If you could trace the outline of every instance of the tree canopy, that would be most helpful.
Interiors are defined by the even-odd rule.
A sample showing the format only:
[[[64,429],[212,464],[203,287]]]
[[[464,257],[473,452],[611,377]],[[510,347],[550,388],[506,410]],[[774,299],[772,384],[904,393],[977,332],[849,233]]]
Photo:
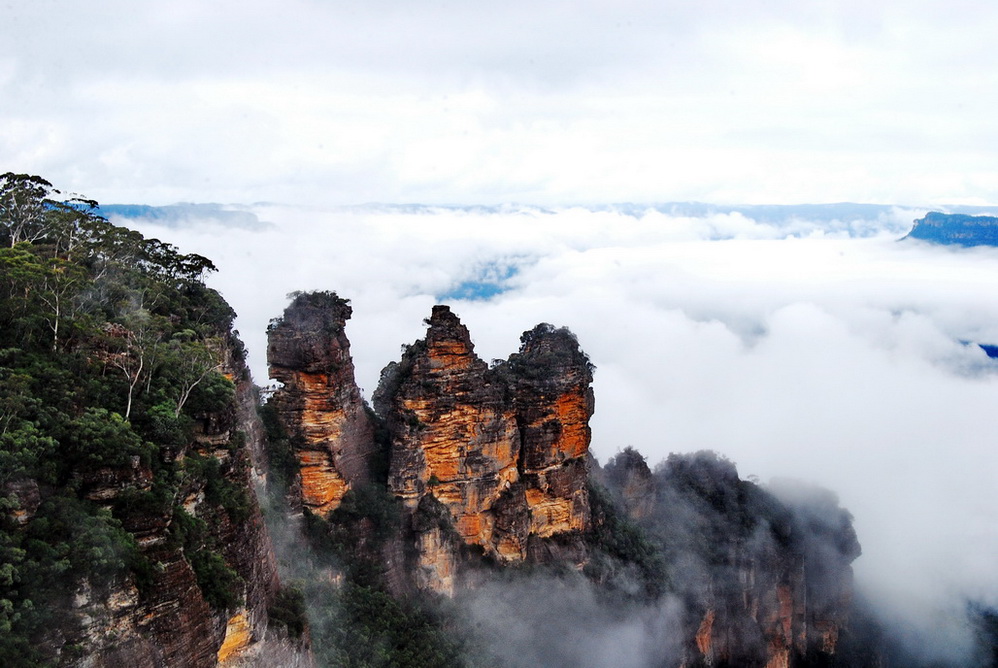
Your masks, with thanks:
[[[219,481],[218,466],[176,463],[170,453],[193,443],[197,419],[232,402],[232,383],[220,370],[233,349],[230,331],[234,313],[218,293],[204,285],[204,277],[216,267],[207,259],[108,222],[92,200],[58,191],[43,177],[10,172],[0,175],[0,666],[46,665],[43,638],[47,629],[63,624],[68,606],[61,600],[85,581],[92,586],[127,577],[141,584],[150,571],[127,527],[137,508],[154,506],[169,517],[186,479],[207,477],[220,510],[240,514],[246,501]],[[210,603],[225,606],[233,602],[211,591],[208,583],[233,579],[207,537],[190,546],[189,560]],[[109,499],[101,486],[114,479],[117,488]]]

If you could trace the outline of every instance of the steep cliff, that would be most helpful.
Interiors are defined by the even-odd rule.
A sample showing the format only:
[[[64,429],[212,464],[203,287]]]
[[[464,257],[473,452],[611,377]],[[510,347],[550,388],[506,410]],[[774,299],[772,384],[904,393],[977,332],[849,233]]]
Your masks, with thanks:
[[[519,351],[490,366],[476,356],[469,331],[447,305],[433,307],[425,337],[405,347],[401,360],[387,365],[374,398],[375,416],[364,410],[354,383],[343,326],[350,308],[336,296],[325,295],[321,314],[298,298],[270,332],[272,375],[286,384],[275,397],[279,414],[297,440],[295,450],[303,478],[312,460],[299,454],[320,448],[346,489],[333,508],[312,502],[303,493],[307,529],[317,550],[335,553],[347,583],[347,603],[371,590],[391,592],[398,601],[427,600],[420,591],[455,596],[485,585],[496,574],[520,564],[548,565],[596,584],[621,616],[637,606],[681,605],[679,638],[672,637],[651,665],[795,667],[832,664],[842,634],[847,632],[851,593],[851,562],[860,552],[849,516],[829,494],[786,485],[768,490],[739,479],[733,465],[711,453],[671,457],[653,472],[637,452],[626,450],[600,470],[589,455],[593,368],[570,331],[543,324],[523,334]],[[376,460],[387,450],[388,472],[372,475]],[[565,593],[556,587],[537,595],[556,598]],[[321,384],[302,381],[308,374],[323,374]],[[339,461],[354,461],[353,470]]]
[[[40,176],[0,174],[0,198],[25,208],[0,207],[0,236],[8,240],[0,252],[0,664],[11,667],[49,665],[80,666],[197,667],[244,662],[274,646],[305,647],[272,623],[271,606],[280,594],[273,552],[254,492],[252,471],[263,474],[254,392],[244,362],[245,352],[231,328],[234,314],[219,294],[205,285],[204,276],[215,269],[208,258],[182,254],[170,245],[109,224],[86,199],[65,200]]]
[[[281,318],[274,321],[268,331],[268,359],[271,377],[284,385],[270,399],[292,437],[298,463],[297,476],[292,492],[293,501],[323,516],[338,506],[347,490],[368,480],[371,457],[376,451],[372,425],[354,378],[354,368],[344,327],[352,312],[348,302],[330,293],[304,293],[296,296]]]
[[[685,604],[688,643],[684,665],[726,665],[779,667],[829,665],[835,656],[840,635],[847,629],[852,593],[851,563],[861,552],[849,517],[829,492],[785,481],[767,490],[739,478],[733,464],[709,452],[672,456],[653,473],[635,451],[625,451],[607,464],[602,478],[620,499],[632,518],[657,543],[665,556],[668,577]]]
[[[268,608],[279,588],[273,551],[252,489],[250,451],[258,445],[247,441],[247,431],[240,422],[240,405],[255,403],[255,392],[241,363],[228,359],[224,369],[236,388],[233,397],[215,410],[195,414],[194,439],[169,453],[183,482],[167,492],[151,471],[138,474],[139,485],[133,480],[95,489],[101,501],[118,508],[124,528],[136,536],[142,558],[151,566],[142,583],[128,578],[109,587],[96,587],[84,580],[74,594],[72,605],[81,625],[63,641],[80,657],[79,666],[206,666],[244,664],[282,640],[274,635],[267,639]],[[163,491],[169,495],[157,501],[151,496]]]
[[[447,306],[434,306],[425,339],[408,347],[401,361],[387,367],[374,401],[379,413],[385,417],[392,440],[388,487],[417,518],[426,512],[425,498],[440,504],[448,511],[459,541],[444,542],[435,527],[430,533],[415,533],[417,567],[422,585],[452,594],[455,568],[461,561],[453,550],[471,545],[499,563],[563,560],[581,564],[585,558],[581,538],[588,526],[586,467],[590,437],[588,422],[593,410],[591,366],[569,331],[544,324],[523,335],[521,349],[506,362],[490,368],[475,355],[469,333]]]
[[[562,560],[581,564],[585,557],[580,539],[590,526],[587,467],[591,437],[589,421],[594,411],[594,395],[591,387],[593,367],[569,330],[542,324],[522,335],[520,351],[509,358],[508,365],[511,372],[517,421],[522,441],[521,473],[530,519],[531,554],[535,561]],[[566,551],[566,543],[537,540],[557,535],[574,537],[574,549]]]

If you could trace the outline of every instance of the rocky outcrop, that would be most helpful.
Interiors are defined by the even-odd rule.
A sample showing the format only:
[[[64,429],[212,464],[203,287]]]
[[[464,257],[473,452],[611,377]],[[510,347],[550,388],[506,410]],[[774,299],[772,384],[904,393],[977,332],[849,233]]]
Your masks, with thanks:
[[[786,483],[766,489],[739,479],[733,464],[709,452],[672,456],[653,474],[638,453],[628,449],[610,461],[603,471],[603,480],[623,501],[632,519],[661,545],[688,612],[687,665],[748,665],[772,668],[827,664],[836,653],[839,634],[847,627],[852,591],[851,563],[860,552],[849,514],[840,508],[833,494],[812,487]]]
[[[520,456],[520,441],[513,404],[508,400],[506,384],[475,355],[468,331],[447,306],[435,306],[430,321],[426,339],[410,347],[394,372],[393,391],[381,387],[378,399],[392,435],[388,488],[413,512],[424,496],[430,495],[450,511],[457,532],[465,544],[481,546],[491,553],[500,553],[495,530],[495,518],[490,510],[518,479],[517,463]]]
[[[570,331],[542,324],[522,335],[520,351],[512,356],[507,364],[511,372],[517,421],[522,440],[521,475],[530,520],[531,554],[535,561],[567,560],[578,564],[585,560],[580,540],[571,552],[566,552],[562,541],[552,553],[553,543],[536,540],[560,535],[580,538],[590,524],[587,478],[587,461],[591,436],[589,421],[594,411],[594,398],[591,386],[593,368]]]
[[[150,566],[144,583],[132,577],[111,583],[82,582],[72,596],[73,623],[59,631],[68,635],[52,645],[73,646],[81,658],[62,657],[65,664],[91,667],[132,666],[137,668],[206,667],[245,664],[277,640],[268,636],[268,607],[279,586],[274,554],[253,490],[251,453],[261,450],[259,425],[246,424],[247,415],[238,406],[255,403],[255,391],[241,362],[228,357],[225,374],[235,385],[235,398],[222,410],[198,415],[194,442],[170,450],[169,457],[184,478],[174,497],[153,501],[152,472],[134,461],[121,470],[99,470],[96,479],[85,481],[89,499],[115,505],[122,514],[122,526],[136,538],[142,557]],[[213,585],[207,578],[222,576],[222,572],[232,573],[223,585],[230,587],[231,605],[223,605],[205,591]]]
[[[585,560],[580,538],[589,524],[585,464],[591,437],[588,422],[593,410],[591,366],[571,332],[544,324],[523,335],[521,351],[492,369],[477,357],[467,329],[446,305],[434,306],[426,338],[408,347],[401,361],[386,368],[374,401],[379,413],[385,417],[391,437],[389,488],[412,513],[431,499],[447,510],[458,540],[455,544],[417,530],[415,536],[417,572],[428,574],[419,583],[437,591],[453,591],[454,548],[473,546],[498,563],[560,559]],[[565,536],[576,536],[575,550],[564,550]]]
[[[352,312],[348,302],[331,293],[308,293],[298,295],[285,311],[283,317],[272,322],[268,332],[268,359],[271,377],[284,385],[271,399],[293,440],[299,465],[297,484],[292,492],[293,502],[323,516],[338,506],[347,490],[368,480],[370,459],[376,448],[372,425],[354,378],[354,368],[344,327]]]
[[[653,472],[635,450],[625,449],[601,471],[591,460],[589,420],[593,413],[592,366],[570,331],[543,324],[523,334],[519,351],[489,366],[476,355],[469,331],[446,305],[433,306],[425,338],[404,347],[402,359],[385,367],[375,398],[376,423],[362,410],[343,329],[350,307],[326,295],[321,302],[297,299],[270,332],[272,375],[286,384],[274,398],[290,433],[297,434],[303,488],[313,461],[300,453],[320,452],[330,475],[357,491],[328,516],[328,529],[335,542],[381,569],[381,584],[402,597],[426,590],[449,596],[486,578],[477,566],[545,563],[578,568],[602,585],[619,588],[623,595],[676,596],[685,611],[684,665],[804,666],[831,659],[846,623],[851,593],[851,561],[860,553],[849,515],[826,493],[788,487],[768,490],[739,478],[733,464],[711,453],[672,457]],[[364,477],[379,449],[372,439],[381,432],[389,459],[386,474]],[[594,471],[611,493],[591,492],[589,477]],[[302,503],[316,511],[324,508],[302,492]]]
[[[930,212],[920,219],[914,221],[914,227],[904,239],[918,239],[935,243],[966,246],[998,246],[998,217],[960,214],[948,214],[937,212]]]

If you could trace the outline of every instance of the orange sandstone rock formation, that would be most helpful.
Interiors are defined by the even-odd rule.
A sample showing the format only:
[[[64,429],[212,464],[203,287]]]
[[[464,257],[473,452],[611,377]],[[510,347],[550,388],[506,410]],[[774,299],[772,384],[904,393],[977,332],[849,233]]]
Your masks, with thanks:
[[[567,558],[580,565],[585,558],[580,536],[589,526],[586,463],[591,434],[587,423],[593,411],[591,366],[571,332],[544,324],[523,335],[521,351],[491,368],[476,356],[468,331],[447,306],[434,306],[426,338],[409,346],[401,361],[387,366],[374,401],[380,414],[386,418],[392,441],[389,487],[412,512],[429,496],[447,510],[462,545],[477,547],[500,563]],[[448,562],[440,552],[445,544],[419,535],[416,559],[421,568]],[[423,583],[437,591],[451,588],[444,578]]]
[[[337,507],[348,489],[368,480],[370,458],[376,447],[373,436],[373,428],[354,378],[354,368],[344,327],[352,312],[348,302],[331,293],[311,293],[298,295],[280,318],[268,330],[268,359],[271,377],[284,385],[271,399],[294,440],[299,467],[298,489],[293,492],[296,502],[323,516]]]

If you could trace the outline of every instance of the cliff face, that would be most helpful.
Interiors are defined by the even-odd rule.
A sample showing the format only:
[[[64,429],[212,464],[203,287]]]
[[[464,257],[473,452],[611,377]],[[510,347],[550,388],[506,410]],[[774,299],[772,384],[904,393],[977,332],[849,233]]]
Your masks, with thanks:
[[[517,552],[495,532],[495,517],[490,510],[518,479],[517,463],[521,449],[513,405],[506,397],[507,389],[496,374],[490,373],[486,364],[475,355],[468,331],[446,306],[435,306],[426,339],[409,348],[398,369],[394,391],[388,401],[386,416],[392,440],[388,487],[410,511],[415,511],[424,495],[430,494],[450,511],[456,530],[465,544],[477,545],[497,554]]]
[[[961,214],[948,214],[937,212],[930,212],[924,217],[914,221],[914,227],[905,238],[919,239],[935,243],[967,246],[998,245],[998,217],[988,216],[977,216]]]
[[[590,364],[571,334],[545,324],[523,335],[521,351],[491,370],[475,355],[469,333],[447,306],[434,306],[426,338],[409,347],[400,363],[388,366],[375,399],[380,414],[385,415],[392,438],[389,488],[413,512],[429,496],[448,510],[459,540],[455,546],[426,535],[417,535],[417,562],[426,587],[452,593],[453,575],[433,576],[457,558],[445,552],[460,545],[480,548],[484,555],[501,563],[560,560],[585,561],[580,539],[589,524],[585,465],[591,435],[587,424],[593,410]],[[561,549],[567,538],[574,550]]]
[[[588,422],[593,410],[591,366],[572,334],[545,324],[524,335],[521,350],[493,369],[476,356],[469,332],[447,306],[435,306],[425,338],[408,347],[400,362],[389,364],[373,399],[389,436],[387,490],[402,503],[412,582],[418,587],[452,594],[469,548],[499,563],[560,560],[580,564],[586,560],[581,538],[589,524],[586,467],[590,437]],[[288,432],[293,435],[299,467],[301,504],[323,516],[338,507],[348,489],[368,483],[378,452],[373,425],[355,384],[344,325],[351,312],[346,302],[329,294],[299,296],[271,328],[268,353],[272,377],[285,384],[272,399]]]
[[[548,538],[558,534],[578,536],[588,529],[590,520],[587,480],[587,460],[591,436],[589,421],[595,408],[592,387],[592,367],[573,336],[566,329],[556,329],[548,325],[540,325],[523,335],[520,352],[511,356],[508,364],[514,380],[516,415],[521,435],[523,452],[521,468],[526,500],[530,513],[530,537]],[[538,555],[551,547],[534,539],[531,550]],[[559,551],[556,558],[563,559],[568,555]],[[580,553],[574,559],[580,561]]]
[[[848,625],[852,578],[850,563],[859,555],[859,546],[848,515],[829,492],[787,483],[768,491],[739,479],[733,465],[711,453],[672,457],[653,474],[638,454],[627,450],[609,463],[603,475],[608,485],[621,498],[631,517],[663,546],[688,612],[687,665],[749,665],[773,668],[826,664],[835,655],[840,634]]]
[[[589,420],[593,413],[592,367],[571,332],[543,324],[523,334],[519,351],[490,366],[476,356],[468,330],[447,306],[434,306],[425,338],[405,347],[401,360],[385,367],[374,401],[378,418],[370,418],[358,397],[343,327],[350,310],[343,301],[326,297],[325,313],[296,301],[270,333],[271,374],[286,384],[274,398],[290,433],[298,434],[304,505],[318,511],[333,507],[305,492],[313,459],[300,453],[320,452],[329,475],[356,491],[328,516],[329,536],[381,569],[381,585],[408,598],[418,589],[448,595],[478,582],[482,562],[500,566],[530,562],[573,566],[631,597],[635,574],[651,598],[667,593],[681,599],[685,613],[683,665],[804,666],[831,660],[845,625],[851,592],[851,561],[860,553],[850,518],[828,494],[785,487],[780,494],[740,480],[733,465],[711,453],[672,457],[653,473],[639,454],[626,449],[599,473],[611,493],[590,498]],[[381,432],[389,460],[387,474],[366,476],[379,452],[374,433]],[[612,498],[636,527],[628,528],[605,499]]]
[[[271,377],[284,385],[271,399],[294,440],[296,457],[299,463],[297,484],[292,492],[294,502],[322,515],[338,507],[347,490],[368,480],[370,459],[376,449],[372,425],[354,378],[354,369],[344,326],[352,311],[347,302],[327,293],[299,295],[268,331],[268,359]]]
[[[197,414],[193,442],[169,448],[168,458],[184,480],[173,493],[157,500],[154,471],[134,460],[124,468],[104,467],[80,480],[86,498],[115,509],[122,517],[122,527],[134,537],[148,569],[142,583],[135,576],[98,583],[82,580],[65,606],[65,622],[50,630],[51,647],[72,647],[72,655],[61,653],[61,665],[96,667],[133,666],[138,668],[205,667],[251,662],[252,658],[282,640],[268,634],[268,606],[279,586],[274,555],[253,490],[251,452],[261,444],[247,441],[246,434],[259,436],[259,429],[244,429],[239,415],[256,402],[256,395],[240,364],[229,359],[227,376],[235,382],[235,395],[222,409]],[[226,588],[224,602],[211,594],[213,583]],[[28,496],[38,488],[28,485]]]

